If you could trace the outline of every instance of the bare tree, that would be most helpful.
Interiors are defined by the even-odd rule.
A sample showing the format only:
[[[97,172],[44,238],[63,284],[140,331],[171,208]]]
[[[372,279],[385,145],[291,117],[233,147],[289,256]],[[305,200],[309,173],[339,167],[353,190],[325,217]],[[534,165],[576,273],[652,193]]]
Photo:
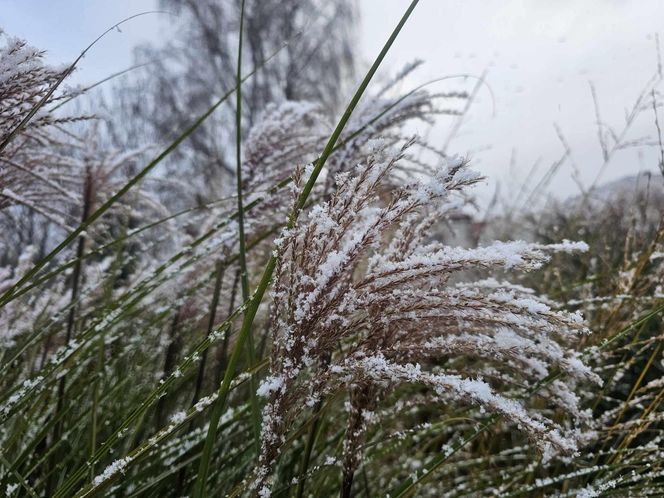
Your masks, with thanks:
[[[357,17],[353,0],[262,0],[246,2],[244,16],[243,75],[260,66],[260,70],[243,84],[243,129],[248,130],[258,119],[268,103],[290,100],[314,101],[329,113],[335,113],[344,97],[345,82],[351,81],[354,70],[353,35]],[[138,146],[137,140],[154,141],[168,136],[191,121],[194,116],[206,110],[214,100],[235,87],[240,2],[235,0],[161,0],[161,7],[171,12],[173,35],[163,46],[143,46],[136,50],[137,63],[149,62],[134,78],[133,84],[128,89],[125,82],[115,91],[123,118],[117,124],[132,123],[130,132],[119,131],[117,139],[126,140],[129,146]],[[175,176],[195,173],[196,183],[191,185],[191,195],[203,200],[222,196],[233,167],[228,161],[233,154],[234,103],[219,111],[180,148],[168,167]],[[279,52],[269,63],[262,65],[274,52]]]

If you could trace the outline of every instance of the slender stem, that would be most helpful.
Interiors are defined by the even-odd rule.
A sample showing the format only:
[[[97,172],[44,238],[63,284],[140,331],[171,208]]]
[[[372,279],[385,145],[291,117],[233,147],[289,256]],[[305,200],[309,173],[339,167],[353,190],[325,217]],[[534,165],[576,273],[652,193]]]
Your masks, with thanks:
[[[176,369],[177,363],[177,358],[180,348],[179,328],[181,321],[181,313],[182,309],[178,308],[175,312],[172,319],[168,334],[168,345],[164,355],[163,372],[163,376],[168,376]],[[157,427],[163,427],[166,423],[167,405],[168,397],[164,395],[159,398],[155,411],[155,422]]]
[[[239,246],[240,250],[239,257],[241,284],[243,300],[246,301],[249,297],[248,271],[247,271],[244,229],[244,214],[243,197],[242,174],[241,147],[241,120],[242,100],[241,77],[242,52],[243,36],[244,8],[245,0],[241,0],[240,21],[238,51],[236,85],[235,91],[236,97],[236,110],[235,114],[236,134],[236,181],[238,216]]]
[[[210,306],[208,323],[206,336],[209,336],[214,329],[214,325],[216,318],[216,310],[218,306],[221,287],[225,271],[225,266],[223,260],[219,259],[217,264],[213,294]],[[204,375],[208,350],[206,349],[202,354],[194,392],[191,403],[191,407],[199,401]]]
[[[65,341],[65,346],[69,345],[73,335],[76,321],[76,313],[77,309],[76,304],[78,297],[82,268],[82,258],[85,248],[86,239],[84,235],[81,235],[78,240],[76,255],[77,261],[73,269],[70,302],[70,309],[68,314]],[[89,166],[86,170],[83,198],[83,205],[81,221],[84,224],[87,218],[88,218],[92,201],[92,176]],[[63,374],[58,383],[57,400],[54,416],[56,419],[62,411],[64,406],[66,390],[66,375]],[[53,445],[57,444],[61,438],[62,434],[62,422],[60,419],[55,425],[53,435]],[[55,479],[57,479],[57,472],[53,472],[51,476],[47,481],[47,495],[50,495],[55,485]],[[58,452],[54,452],[53,464],[54,468],[59,463]]]
[[[279,256],[272,255],[268,261],[261,279],[255,292],[247,306],[242,324],[222,382],[218,391],[218,397],[211,412],[209,427],[200,461],[197,479],[192,497],[197,498],[204,498],[209,467],[219,422],[227,401],[230,386],[238,359],[265,293],[271,281]],[[318,177],[351,115],[394,41],[417,4],[420,0],[413,0],[399,22],[358,88],[329,139],[319,159],[315,162],[313,170],[298,199],[296,206],[290,213],[286,228],[292,229],[302,208],[305,204]]]
[[[97,445],[97,439],[100,393],[100,383],[104,368],[103,363],[105,352],[103,336],[100,334],[98,341],[97,361],[96,370],[92,392],[91,424],[90,433],[90,448],[89,457],[91,458],[95,453]],[[94,463],[90,463],[90,479],[92,480],[95,475],[95,467]]]
[[[231,334],[230,331],[224,335],[221,347],[218,349],[216,370],[214,377],[214,385],[219,385],[222,381],[227,362],[228,347]],[[237,295],[237,290],[239,283],[239,277],[240,271],[238,268],[235,273],[231,291],[231,293],[227,315],[230,316],[235,308],[235,302]]]
[[[354,472],[348,471],[349,472],[344,472],[342,486],[340,493],[340,498],[350,498],[351,494],[352,486],[354,478]]]
[[[306,476],[314,444],[320,423],[322,400],[319,400],[314,410],[314,417],[311,424],[307,438],[306,447],[305,446],[300,472],[296,498],[303,498],[306,482]]]
[[[92,392],[93,398],[91,413],[90,448],[90,463],[89,468],[90,480],[92,481],[95,475],[95,463],[93,458],[97,448],[97,434],[99,427],[99,405],[101,397],[101,389],[100,385],[104,377],[105,367],[104,359],[105,357],[105,342],[103,333],[99,333],[97,340],[97,361],[95,367],[95,374]],[[123,263],[123,255],[124,247],[122,246],[117,248],[115,258],[111,266],[109,279],[104,283],[104,295],[105,307],[110,309],[112,305],[113,295],[113,290]],[[129,219],[125,227],[125,234],[128,227]]]
[[[218,306],[220,293],[225,272],[226,266],[222,257],[216,263],[214,288],[209,310],[208,315],[208,323],[206,331],[206,336],[210,336],[214,329],[214,325],[216,318],[216,311]],[[202,353],[196,380],[194,392],[190,406],[192,408],[199,401],[204,378],[208,353],[209,349],[205,349]],[[183,466],[178,474],[175,491],[175,495],[181,496],[186,477],[188,466]],[[194,427],[194,421],[191,420],[188,427],[187,432],[191,432]]]
[[[308,436],[299,475],[299,481],[297,491],[297,498],[301,498],[303,497],[311,455],[316,438],[322,414],[321,413],[323,406],[323,399],[319,399],[315,406],[313,413],[313,417]],[[325,354],[325,356],[321,362],[324,367],[328,366],[331,359],[331,350]]]
[[[235,114],[236,134],[236,177],[238,220],[240,277],[243,303],[250,298],[249,278],[246,260],[246,245],[244,225],[244,216],[241,147],[242,132],[241,128],[242,112],[242,58],[244,15],[245,0],[241,0],[236,82],[236,110]],[[260,412],[256,394],[257,382],[256,375],[252,375],[249,382],[252,426],[257,456],[260,448]],[[255,361],[255,350],[253,333],[250,328],[247,337],[247,360],[249,365],[253,365]]]

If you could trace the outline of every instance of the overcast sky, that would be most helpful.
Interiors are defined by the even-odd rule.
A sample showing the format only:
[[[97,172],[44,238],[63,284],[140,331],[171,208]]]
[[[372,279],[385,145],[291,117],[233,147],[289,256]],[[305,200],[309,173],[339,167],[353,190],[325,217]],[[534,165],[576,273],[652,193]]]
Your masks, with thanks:
[[[437,77],[455,74],[480,75],[487,70],[487,86],[480,89],[478,97],[450,150],[470,155],[476,167],[490,178],[484,190],[486,195],[499,183],[511,186],[522,184],[534,163],[541,161],[532,185],[564,151],[553,125],[558,124],[574,153],[553,179],[549,191],[562,197],[579,192],[571,176],[574,166],[579,170],[582,183],[586,187],[594,181],[603,163],[589,83],[596,86],[602,120],[619,133],[625,124],[625,115],[657,69],[656,33],[664,44],[664,0],[555,0],[422,0],[388,56],[384,68],[395,73],[403,64],[419,58],[426,62],[406,83],[404,90]],[[8,33],[26,38],[31,44],[47,50],[53,62],[69,62],[94,38],[119,19],[155,8],[154,0],[0,0],[0,26]],[[168,16],[153,13],[133,20],[103,40],[83,62],[76,76],[76,82],[94,81],[132,65],[132,47],[141,42],[160,42]],[[409,2],[405,0],[359,0],[361,11],[360,45],[364,62],[372,61]],[[603,182],[657,166],[655,150],[641,147],[624,150],[615,155],[601,176]],[[627,138],[656,137],[653,111],[647,111],[632,126]],[[443,144],[451,121],[445,120],[433,129],[428,138],[435,144]],[[472,89],[473,81],[456,80],[430,87],[434,89]],[[664,110],[660,110],[660,121],[664,121]]]

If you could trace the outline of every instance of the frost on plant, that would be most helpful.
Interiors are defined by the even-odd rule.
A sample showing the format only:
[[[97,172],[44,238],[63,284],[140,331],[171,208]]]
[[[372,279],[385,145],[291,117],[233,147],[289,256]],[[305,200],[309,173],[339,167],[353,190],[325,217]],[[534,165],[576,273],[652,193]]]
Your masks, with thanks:
[[[272,347],[270,373],[258,390],[267,400],[263,417],[261,456],[254,486],[265,487],[291,424],[305,406],[315,409],[329,396],[347,390],[350,401],[343,455],[344,480],[351,479],[360,462],[368,428],[381,422],[376,410],[397,392],[406,398],[412,391],[402,386],[421,386],[430,402],[447,409],[468,406],[503,417],[526,435],[546,457],[577,452],[578,429],[587,415],[580,408],[574,391],[578,382],[599,382],[598,378],[568,346],[588,332],[579,314],[557,311],[558,306],[526,288],[480,274],[535,271],[548,261],[550,253],[584,251],[586,244],[567,241],[553,245],[503,241],[472,249],[447,246],[431,238],[431,228],[456,208],[468,188],[482,179],[459,157],[441,161],[431,174],[385,189],[385,184],[414,142],[408,141],[398,150],[382,144],[367,150],[367,158],[352,170],[335,176],[336,190],[329,199],[306,212],[293,230],[281,237],[279,270],[273,294]],[[561,424],[521,399],[532,393],[569,415]],[[564,372],[565,380],[530,393],[528,389],[558,370]]]
[[[414,125],[429,125],[442,115],[461,123],[477,92],[453,91],[441,80],[403,92],[420,61],[409,64],[392,79],[375,79],[355,107],[302,206],[298,201],[343,110],[331,107],[346,90],[310,71],[322,45],[306,33],[319,30],[338,55],[349,44],[337,27],[353,15],[341,3],[312,0],[247,2],[239,158],[243,182],[235,184],[233,93],[195,129],[189,125],[234,83],[236,57],[214,51],[237,43],[239,3],[214,0],[164,0],[178,18],[201,23],[201,33],[182,25],[190,42],[181,53],[179,35],[149,64],[138,68],[154,77],[133,81],[133,70],[111,83],[118,104],[58,85],[70,68],[48,66],[43,52],[0,32],[0,343],[1,489],[10,496],[190,496],[212,421],[219,420],[210,446],[206,493],[240,496],[424,496],[451,498],[474,496],[660,496],[662,487],[662,327],[664,264],[664,182],[648,177],[645,187],[617,197],[598,191],[537,213],[488,211],[482,223],[472,215],[472,187],[484,179],[444,146],[410,135]],[[297,36],[269,63],[260,62],[290,28],[312,14],[327,23],[327,15],[342,17]],[[262,301],[243,301],[239,250],[244,245],[249,291],[267,289]],[[635,109],[661,114],[661,96],[654,81]],[[465,247],[443,242],[462,220],[474,231]],[[243,192],[244,244],[240,244],[236,189]],[[165,75],[174,63],[182,65],[175,81]],[[211,57],[192,57],[206,43]],[[275,88],[285,75],[289,88]]]

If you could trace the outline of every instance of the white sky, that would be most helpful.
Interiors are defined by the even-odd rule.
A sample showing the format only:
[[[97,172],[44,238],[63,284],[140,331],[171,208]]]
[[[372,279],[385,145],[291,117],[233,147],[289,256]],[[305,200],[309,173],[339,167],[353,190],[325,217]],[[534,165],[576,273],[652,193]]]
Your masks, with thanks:
[[[624,123],[626,109],[631,108],[642,88],[658,69],[654,35],[658,32],[664,51],[664,0],[421,0],[383,66],[394,73],[404,64],[418,58],[426,62],[406,83],[405,90],[436,77],[464,73],[478,75],[488,69],[487,81],[494,95],[495,109],[488,90],[482,89],[459,136],[449,150],[471,155],[474,165],[490,178],[484,192],[488,194],[500,181],[508,191],[515,185],[520,185],[534,162],[541,158],[538,177],[564,152],[554,130],[554,122],[560,126],[572,148],[574,161],[586,186],[593,182],[602,162],[589,83],[595,83],[603,120],[619,133]],[[127,16],[155,8],[153,0],[0,0],[0,27],[47,51],[52,62],[66,62],[74,59],[83,48],[109,26]],[[162,13],[137,18],[103,40],[84,60],[76,77],[77,82],[92,82],[132,65],[132,46],[145,41],[159,42],[166,19]],[[359,0],[362,17],[360,40],[362,58],[368,62],[374,58],[408,4],[409,0]],[[656,167],[656,153],[642,148],[622,151],[615,155],[602,177],[604,181]],[[560,197],[577,192],[568,161],[554,179],[549,190]],[[653,112],[648,110],[635,124],[628,138],[655,137]],[[443,143],[449,124],[449,119],[436,126],[428,138],[435,144]],[[458,82],[430,87],[434,90],[470,88],[471,83]],[[664,121],[664,110],[660,110],[660,121]],[[514,155],[514,167],[510,168],[510,159]]]
[[[129,16],[156,9],[154,0],[0,0],[0,27],[9,34],[26,39],[32,45],[47,52],[47,60],[60,63],[70,62],[77,57],[86,46],[112,25]],[[159,42],[160,24],[165,14],[152,14],[137,18],[123,25],[120,32],[111,33],[99,42],[80,65],[75,78],[76,82],[93,82],[132,65],[132,48],[139,43],[151,41]]]

